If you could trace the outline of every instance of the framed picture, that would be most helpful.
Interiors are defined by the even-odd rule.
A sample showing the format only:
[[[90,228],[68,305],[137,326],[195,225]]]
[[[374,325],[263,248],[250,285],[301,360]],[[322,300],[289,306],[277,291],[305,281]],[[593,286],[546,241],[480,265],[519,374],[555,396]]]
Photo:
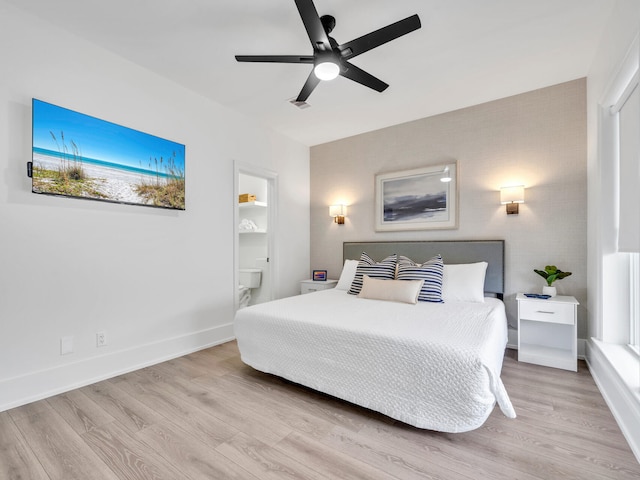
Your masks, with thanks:
[[[313,281],[326,281],[327,279],[327,270],[313,270]]]
[[[449,163],[399,172],[379,174],[375,176],[375,230],[382,231],[418,230],[437,229],[457,229],[457,172],[456,163]]]

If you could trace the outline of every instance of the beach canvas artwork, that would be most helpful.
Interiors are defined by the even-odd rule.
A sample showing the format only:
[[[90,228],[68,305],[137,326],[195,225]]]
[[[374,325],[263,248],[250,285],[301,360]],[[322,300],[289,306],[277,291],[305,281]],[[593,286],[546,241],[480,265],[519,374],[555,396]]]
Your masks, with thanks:
[[[457,196],[456,163],[433,166],[406,171],[390,173],[376,175],[376,230],[380,231],[393,230],[415,230],[453,228],[457,228]],[[446,168],[452,181],[446,182],[440,181]]]
[[[51,104],[33,98],[32,189],[34,193],[74,197],[120,203],[181,210],[185,210],[185,146],[181,144],[135,130]]]

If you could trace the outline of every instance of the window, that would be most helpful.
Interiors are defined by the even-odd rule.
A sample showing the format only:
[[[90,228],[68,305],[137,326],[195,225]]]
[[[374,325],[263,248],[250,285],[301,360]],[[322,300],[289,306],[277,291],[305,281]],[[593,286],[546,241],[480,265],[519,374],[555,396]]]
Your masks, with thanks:
[[[640,326],[640,277],[638,271],[638,253],[640,249],[640,216],[637,207],[640,203],[640,108],[639,66],[640,43],[635,42],[610,88],[603,103],[603,113],[600,132],[601,148],[601,195],[599,201],[601,206],[600,231],[602,242],[602,257],[601,309],[602,321],[597,336],[604,342],[622,347],[628,345],[637,351]]]
[[[638,74],[636,73],[625,89],[619,102],[613,107],[612,112],[617,118],[618,128],[618,167],[619,175],[618,184],[619,194],[618,217],[618,252],[640,252],[640,216],[637,211],[640,203],[640,191],[639,187],[640,175],[640,130],[640,88],[638,88]]]
[[[638,338],[640,334],[640,283],[638,262],[640,247],[640,216],[637,209],[640,202],[640,137],[638,133],[640,129],[640,93],[638,73],[636,73],[626,87],[617,105],[613,107],[612,112],[617,117],[618,127],[618,166],[619,172],[618,183],[619,193],[618,216],[618,252],[629,252],[624,254],[628,259],[629,277],[628,281],[629,295],[628,315],[629,321],[628,331],[629,345],[637,354],[639,343]]]
[[[630,327],[629,344],[630,348],[634,350],[636,354],[640,355],[640,253],[629,253],[630,259]]]

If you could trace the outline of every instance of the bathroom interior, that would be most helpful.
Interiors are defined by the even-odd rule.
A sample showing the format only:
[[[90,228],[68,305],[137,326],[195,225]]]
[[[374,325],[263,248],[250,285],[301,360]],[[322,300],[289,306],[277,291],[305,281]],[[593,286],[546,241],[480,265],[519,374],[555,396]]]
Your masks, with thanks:
[[[238,242],[238,306],[241,308],[270,300],[269,279],[269,254],[268,215],[269,211],[267,202],[268,198],[268,181],[262,178],[240,173],[238,180],[238,190],[240,194],[238,209],[239,213]]]

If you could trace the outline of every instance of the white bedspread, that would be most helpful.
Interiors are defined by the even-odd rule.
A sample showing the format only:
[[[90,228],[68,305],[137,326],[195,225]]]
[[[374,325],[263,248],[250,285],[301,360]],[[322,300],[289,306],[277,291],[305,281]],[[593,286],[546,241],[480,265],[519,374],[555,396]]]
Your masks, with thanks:
[[[515,413],[501,380],[500,375],[507,338],[507,324],[503,302],[489,297],[485,303],[448,302],[444,304],[420,302],[416,305],[357,298],[341,290],[333,289],[287,298],[242,309],[236,313],[235,332],[243,362],[260,371],[277,375],[295,382],[376,411],[417,427],[447,432],[469,431],[482,425],[497,402],[505,416],[513,418]]]

